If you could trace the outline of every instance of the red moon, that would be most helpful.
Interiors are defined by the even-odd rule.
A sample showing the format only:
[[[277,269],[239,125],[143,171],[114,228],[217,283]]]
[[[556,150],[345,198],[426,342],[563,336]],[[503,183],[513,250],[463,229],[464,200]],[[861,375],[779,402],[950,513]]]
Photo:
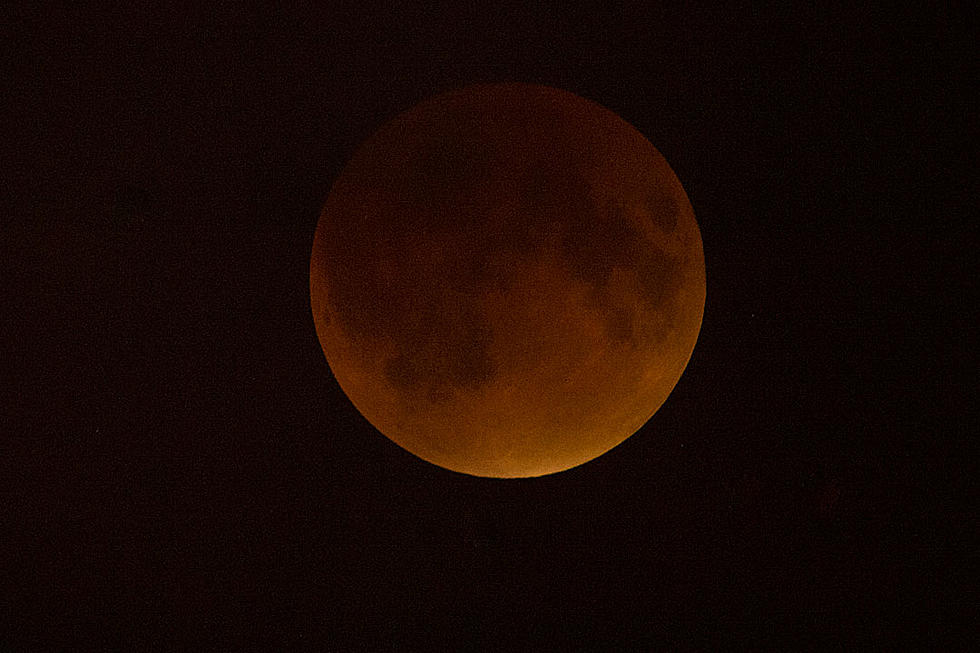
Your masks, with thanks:
[[[318,223],[311,258],[311,307],[319,341],[335,377],[358,411],[385,436],[416,456],[450,470],[483,477],[533,477],[566,470],[601,455],[635,433],[664,403],[689,362],[700,329],[705,301],[705,269],[701,238],[690,201],[667,161],[636,129],[607,109],[568,92],[544,86],[508,83],[471,86],[426,100],[385,124],[359,148],[334,184]]]

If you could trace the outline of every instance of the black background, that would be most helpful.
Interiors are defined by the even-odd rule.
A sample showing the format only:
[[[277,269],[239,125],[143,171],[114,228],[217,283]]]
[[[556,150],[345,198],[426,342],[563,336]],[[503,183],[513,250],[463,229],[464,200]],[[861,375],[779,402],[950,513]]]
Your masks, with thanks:
[[[819,648],[836,644],[958,644],[960,620],[975,614],[976,600],[965,593],[973,545],[970,495],[975,448],[963,452],[970,385],[956,379],[974,371],[961,350],[971,334],[969,232],[959,229],[975,185],[965,148],[976,134],[966,87],[977,71],[967,12],[860,8],[849,13],[756,6],[747,10],[581,7],[519,9],[326,3],[287,10],[131,2],[4,8],[4,206],[8,217],[4,368],[13,390],[4,401],[0,642],[11,648],[88,647],[312,648],[325,650],[626,649],[665,645]],[[308,262],[318,214],[332,183],[359,143],[390,117],[433,94],[470,83],[507,80],[556,85],[607,106],[639,129],[665,155],[686,188],[702,230],[708,282],[703,328],[689,367],[665,405],[637,435],[589,464],[547,478],[503,481],[462,476],[422,462],[383,438],[352,407],[329,372],[309,313]]]

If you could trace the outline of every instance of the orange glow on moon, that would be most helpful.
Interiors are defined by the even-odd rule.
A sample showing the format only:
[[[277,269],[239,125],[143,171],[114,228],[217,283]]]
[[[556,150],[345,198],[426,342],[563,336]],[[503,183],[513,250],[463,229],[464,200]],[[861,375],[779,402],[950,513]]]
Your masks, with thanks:
[[[686,367],[699,333],[705,300],[705,271],[701,239],[693,210],[680,182],[658,151],[634,128],[607,109],[563,90],[524,84],[476,85],[429,99],[392,119],[362,145],[334,184],[318,224],[311,259],[311,307],[321,347],[338,382],[357,409],[385,436],[419,457],[450,470],[488,477],[530,477],[562,471],[596,458],[633,434],[661,407]]]

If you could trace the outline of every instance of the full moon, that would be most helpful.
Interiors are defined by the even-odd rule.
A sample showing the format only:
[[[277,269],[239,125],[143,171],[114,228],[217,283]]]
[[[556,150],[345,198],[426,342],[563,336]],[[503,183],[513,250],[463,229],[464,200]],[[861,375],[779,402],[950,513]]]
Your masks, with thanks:
[[[332,187],[316,229],[310,265],[311,308],[318,337],[330,369],[353,404],[379,432],[417,457],[453,471],[484,477],[535,477],[573,468],[606,452],[639,430],[663,404],[686,368],[699,334],[705,301],[705,264],[700,234],[689,198],[667,161],[641,133],[608,109],[566,91],[538,85],[507,83],[471,86],[426,100],[387,122],[357,150]]]

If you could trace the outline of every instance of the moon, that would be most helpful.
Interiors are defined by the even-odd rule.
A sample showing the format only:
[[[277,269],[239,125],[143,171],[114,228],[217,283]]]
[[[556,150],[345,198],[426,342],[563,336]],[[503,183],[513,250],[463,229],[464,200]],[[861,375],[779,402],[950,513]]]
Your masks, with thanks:
[[[642,427],[664,403],[689,361],[699,333],[705,301],[705,268],[701,237],[691,203],[667,161],[642,134],[610,110],[564,90],[532,84],[506,83],[469,86],[428,99],[393,118],[361,145],[333,185],[317,225],[310,264],[311,309],[320,344],[334,376],[355,407],[382,434],[416,456],[447,469],[476,476],[506,478],[542,476],[578,466],[615,447]]]

